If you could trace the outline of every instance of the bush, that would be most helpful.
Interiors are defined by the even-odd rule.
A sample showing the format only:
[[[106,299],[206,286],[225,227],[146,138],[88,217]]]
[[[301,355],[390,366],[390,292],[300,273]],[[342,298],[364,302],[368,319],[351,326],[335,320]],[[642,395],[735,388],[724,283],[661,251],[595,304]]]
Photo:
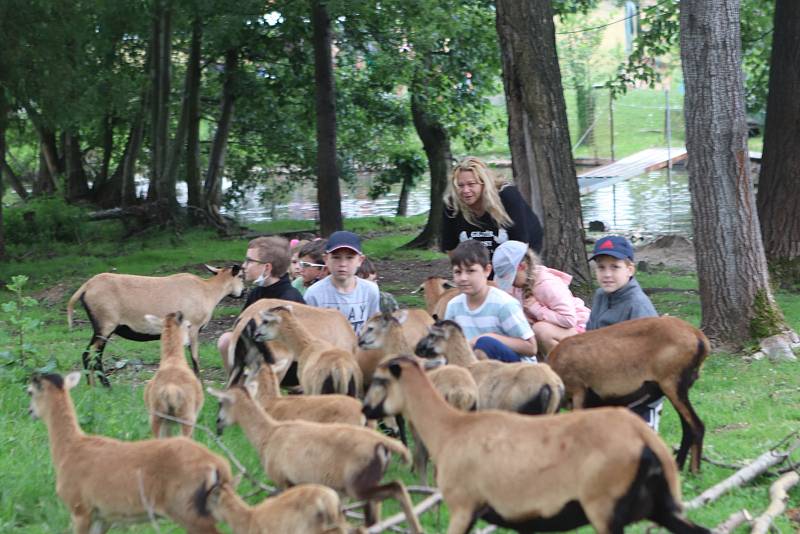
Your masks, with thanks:
[[[83,209],[67,204],[63,198],[53,196],[39,198],[4,209],[3,213],[6,239],[8,244],[29,244],[35,242],[52,242],[57,241],[69,243],[82,242],[88,233],[88,220]]]

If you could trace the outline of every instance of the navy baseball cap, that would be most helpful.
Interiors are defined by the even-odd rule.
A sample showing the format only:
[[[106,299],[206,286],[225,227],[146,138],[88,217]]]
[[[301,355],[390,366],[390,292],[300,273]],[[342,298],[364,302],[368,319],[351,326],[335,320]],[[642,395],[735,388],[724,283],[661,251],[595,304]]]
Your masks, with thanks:
[[[595,244],[592,256],[588,259],[590,261],[601,255],[608,255],[620,259],[634,261],[634,252],[631,244],[624,236],[607,236],[598,240]]]
[[[326,254],[342,248],[348,248],[359,254],[362,254],[360,238],[354,233],[346,231],[338,231],[331,234],[326,244],[325,250]]]

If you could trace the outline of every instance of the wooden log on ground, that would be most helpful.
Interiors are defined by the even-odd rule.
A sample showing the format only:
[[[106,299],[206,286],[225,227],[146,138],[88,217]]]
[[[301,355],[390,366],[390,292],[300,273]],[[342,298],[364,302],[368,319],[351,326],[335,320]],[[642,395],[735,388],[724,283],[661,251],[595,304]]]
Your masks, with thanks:
[[[751,534],[767,534],[774,519],[781,515],[785,511],[788,500],[788,490],[800,482],[800,475],[796,471],[792,471],[785,474],[772,484],[769,491],[770,499],[770,504],[765,512],[754,520]]]
[[[744,523],[748,523],[752,522],[752,517],[746,509],[743,509],[734,513],[712,530],[712,534],[729,534],[735,530],[739,526]]]

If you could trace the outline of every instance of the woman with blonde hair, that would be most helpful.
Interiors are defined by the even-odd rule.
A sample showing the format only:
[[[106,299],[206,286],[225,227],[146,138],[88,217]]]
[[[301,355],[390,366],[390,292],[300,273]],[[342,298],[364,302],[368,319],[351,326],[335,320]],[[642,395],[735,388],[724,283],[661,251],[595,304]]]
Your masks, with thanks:
[[[500,245],[496,250],[493,259],[493,266],[497,287],[512,295],[521,303],[525,314],[533,329],[539,350],[546,355],[564,338],[586,331],[586,326],[590,313],[583,300],[573,295],[569,288],[572,278],[569,274],[542,265],[538,255],[524,243],[511,240]]]
[[[541,223],[513,184],[491,172],[483,161],[474,157],[467,157],[456,165],[451,174],[444,197],[445,204],[442,230],[441,249],[446,252],[453,250],[461,242],[471,239],[479,240],[487,248],[491,256],[498,245],[510,240],[516,240],[528,244],[537,252],[541,250],[543,234]]]

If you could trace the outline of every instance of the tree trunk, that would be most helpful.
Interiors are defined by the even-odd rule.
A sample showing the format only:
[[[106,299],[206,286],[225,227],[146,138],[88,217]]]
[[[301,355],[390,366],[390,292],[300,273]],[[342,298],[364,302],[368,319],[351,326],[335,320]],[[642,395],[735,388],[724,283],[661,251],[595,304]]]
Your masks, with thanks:
[[[107,181],[109,177],[110,164],[113,153],[114,145],[114,118],[111,114],[107,114],[103,119],[102,129],[103,127],[102,143],[103,149],[101,167],[99,172],[95,180],[95,189]]]
[[[5,181],[3,178],[7,167],[6,160],[6,132],[7,128],[9,107],[3,91],[0,91],[0,260],[4,260],[6,256],[5,235],[3,213],[3,204],[2,200],[4,196],[5,188]]]
[[[29,195],[22,182],[10,166],[5,158],[5,154],[2,154],[3,158],[0,158],[0,171],[11,186],[22,200],[28,200]]]
[[[437,247],[442,232],[443,198],[452,162],[452,156],[449,137],[445,128],[435,117],[426,113],[423,102],[416,87],[422,82],[417,82],[412,85],[411,108],[413,122],[426,154],[430,175],[430,209],[427,222],[421,233],[410,242],[406,244],[403,248],[430,248]]]
[[[777,0],[774,17],[774,27],[764,143],[764,150],[758,187],[757,202],[764,247],[772,275],[782,284],[792,287],[800,286],[800,219],[797,215],[800,210],[800,118],[800,101],[797,97],[800,91],[800,4],[796,0]]]
[[[714,345],[738,348],[753,338],[772,334],[784,327],[783,318],[772,296],[750,174],[740,42],[740,16],[738,0],[681,0],[680,11],[681,57],[686,89],[684,110],[696,254],[702,316],[701,327]]]
[[[201,180],[200,143],[200,95],[201,73],[200,61],[201,57],[202,23],[200,17],[196,16],[193,21],[189,60],[187,66],[187,98],[188,106],[186,148],[186,157],[187,205],[200,209],[203,205],[203,188]],[[194,222],[198,220],[196,210],[190,210],[189,216]]]
[[[49,165],[44,142],[40,142],[39,161],[39,166],[36,179],[33,188],[33,196],[38,196],[52,194],[56,191],[56,186],[55,181],[51,173]]]
[[[89,187],[86,174],[83,165],[79,138],[77,134],[67,134],[65,138],[65,148],[64,152],[66,164],[66,184],[65,197],[70,203],[85,199],[89,196]]]
[[[584,242],[584,236],[578,184],[572,154],[560,71],[557,58],[552,6],[549,1],[519,2],[512,0],[497,0],[497,27],[504,58],[504,70],[510,68],[512,72],[503,79],[516,83],[529,124],[525,129],[530,135],[529,147],[533,158],[526,157],[530,176],[517,179],[535,181],[537,186],[531,185],[529,191],[538,191],[542,208],[541,219],[544,229],[543,260],[547,265],[569,272],[574,276],[578,292],[588,294],[591,281]]]
[[[125,207],[131,206],[136,202],[135,179],[135,165],[143,142],[145,125],[145,117],[149,103],[149,93],[146,88],[142,93],[140,108],[134,118],[128,136],[121,160],[114,172],[108,180],[99,185],[95,193],[95,201],[99,206],[107,208],[120,206]]]
[[[315,70],[315,93],[317,132],[317,193],[319,210],[320,232],[322,236],[327,236],[334,232],[343,228],[341,209],[341,199],[336,147],[336,97],[332,53],[332,36],[330,18],[325,0],[312,0],[312,17]]]
[[[238,49],[231,49],[225,53],[224,81],[222,92],[221,113],[212,145],[204,188],[204,194],[206,201],[206,215],[218,226],[223,227],[227,224],[221,217],[219,211],[221,204],[221,183],[228,137],[233,114],[236,91],[236,80],[238,65]]]
[[[413,186],[413,179],[411,176],[405,175],[402,180],[397,209],[396,214],[398,216],[405,217],[407,213],[408,200],[410,192]]]
[[[167,173],[167,150],[168,146],[171,61],[171,9],[170,0],[157,0],[155,4],[155,13],[153,19],[152,89],[153,93],[151,151],[151,174],[148,195],[148,201],[158,201],[163,208],[163,220],[167,220],[173,216],[177,204],[174,182],[170,183]]]

